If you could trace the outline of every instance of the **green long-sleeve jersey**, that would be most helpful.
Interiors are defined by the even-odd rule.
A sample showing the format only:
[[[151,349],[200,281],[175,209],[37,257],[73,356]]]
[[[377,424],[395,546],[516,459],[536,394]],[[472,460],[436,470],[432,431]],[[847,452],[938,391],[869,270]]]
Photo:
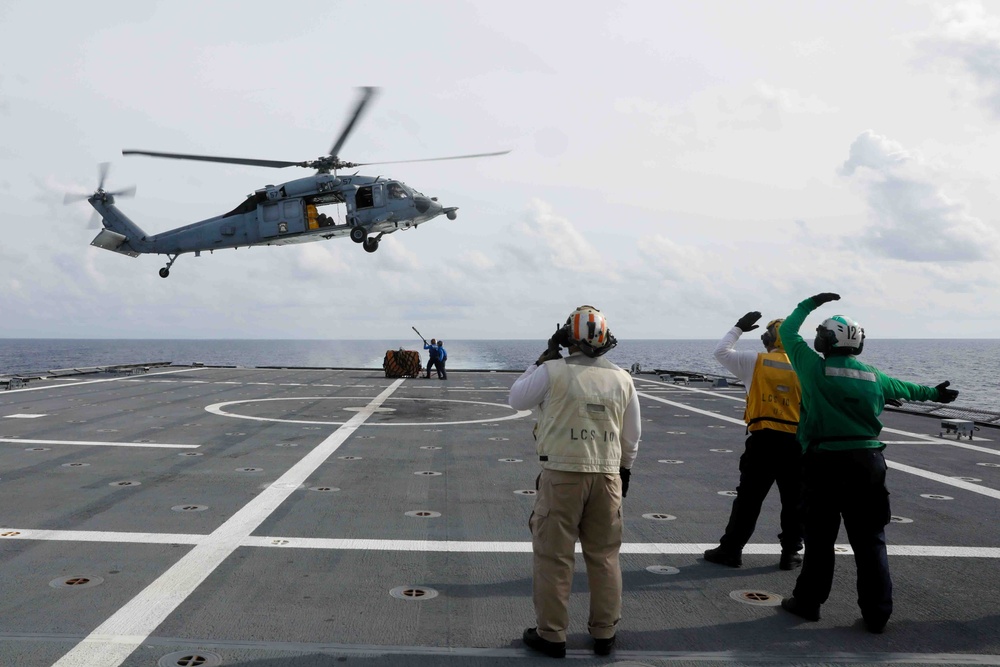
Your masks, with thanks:
[[[801,302],[780,326],[780,336],[791,363],[799,378],[802,394],[802,407],[797,434],[803,449],[842,450],[885,447],[877,440],[883,425],[878,418],[887,399],[934,400],[938,398],[937,389],[892,378],[873,367],[859,362],[855,356],[830,355],[827,359],[814,352],[798,331],[807,316],[818,306],[810,298]]]

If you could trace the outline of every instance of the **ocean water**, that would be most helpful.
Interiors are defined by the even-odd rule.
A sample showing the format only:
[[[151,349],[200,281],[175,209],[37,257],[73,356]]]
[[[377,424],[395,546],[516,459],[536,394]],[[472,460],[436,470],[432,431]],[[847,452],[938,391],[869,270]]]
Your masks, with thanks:
[[[380,369],[385,352],[390,349],[420,350],[423,361],[427,361],[421,340],[148,340],[0,339],[0,374],[38,373],[54,369],[134,363],[169,362],[180,365],[197,362],[212,365],[252,367],[257,366],[339,367]],[[867,339],[861,359],[895,378],[932,386],[948,379],[960,393],[956,406],[1000,412],[1000,339],[919,340]],[[711,356],[716,340],[625,340],[609,353],[607,358],[625,369],[638,362],[643,370],[662,369],[729,375]],[[455,340],[446,342],[449,369],[524,370],[545,349],[545,340]],[[738,349],[762,349],[756,335],[738,342]]]

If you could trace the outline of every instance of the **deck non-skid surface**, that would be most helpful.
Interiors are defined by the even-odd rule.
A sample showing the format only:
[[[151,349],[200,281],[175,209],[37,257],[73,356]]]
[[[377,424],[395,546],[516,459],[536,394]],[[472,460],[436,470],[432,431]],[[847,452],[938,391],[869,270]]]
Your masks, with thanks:
[[[513,373],[449,372],[449,380],[389,379],[374,371],[172,368],[134,377],[65,379],[0,393],[0,665],[289,665],[546,664],[549,660],[523,649],[519,634],[533,623],[529,518],[538,468],[531,433],[534,418],[505,404]],[[973,441],[938,437],[938,420],[897,413],[884,415],[893,520],[888,529],[896,611],[885,634],[872,636],[859,625],[853,559],[844,539],[833,591],[818,623],[801,622],[775,605],[793,589],[796,573],[777,570],[778,500],[772,490],[740,570],[707,564],[700,554],[717,543],[730,511],[744,439],[742,389],[678,386],[639,376],[644,433],[625,508],[624,607],[617,652],[607,658],[594,658],[586,632],[586,576],[579,558],[567,657],[596,664],[1000,664],[1000,432],[984,428]]]

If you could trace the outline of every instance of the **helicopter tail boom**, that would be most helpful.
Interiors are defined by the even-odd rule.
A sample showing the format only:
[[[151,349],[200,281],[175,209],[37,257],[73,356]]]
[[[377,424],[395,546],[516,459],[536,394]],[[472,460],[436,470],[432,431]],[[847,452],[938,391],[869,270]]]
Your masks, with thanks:
[[[104,228],[91,243],[91,245],[134,257],[142,253],[151,251],[149,244],[146,240],[147,234],[114,205],[114,197],[109,195],[101,196],[96,194],[88,200],[94,208],[101,215]]]

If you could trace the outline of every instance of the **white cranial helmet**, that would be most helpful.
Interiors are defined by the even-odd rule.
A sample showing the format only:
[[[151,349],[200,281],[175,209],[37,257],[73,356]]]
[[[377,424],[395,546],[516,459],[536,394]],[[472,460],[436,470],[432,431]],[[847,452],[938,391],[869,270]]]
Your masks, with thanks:
[[[862,352],[865,336],[864,330],[859,323],[848,317],[837,315],[827,319],[817,327],[817,334],[814,344],[815,349],[822,354],[845,354],[856,355]]]
[[[609,330],[606,319],[598,309],[588,305],[583,305],[572,312],[566,322],[567,337],[570,343],[579,347],[587,356],[594,357],[604,354],[618,343]]]

